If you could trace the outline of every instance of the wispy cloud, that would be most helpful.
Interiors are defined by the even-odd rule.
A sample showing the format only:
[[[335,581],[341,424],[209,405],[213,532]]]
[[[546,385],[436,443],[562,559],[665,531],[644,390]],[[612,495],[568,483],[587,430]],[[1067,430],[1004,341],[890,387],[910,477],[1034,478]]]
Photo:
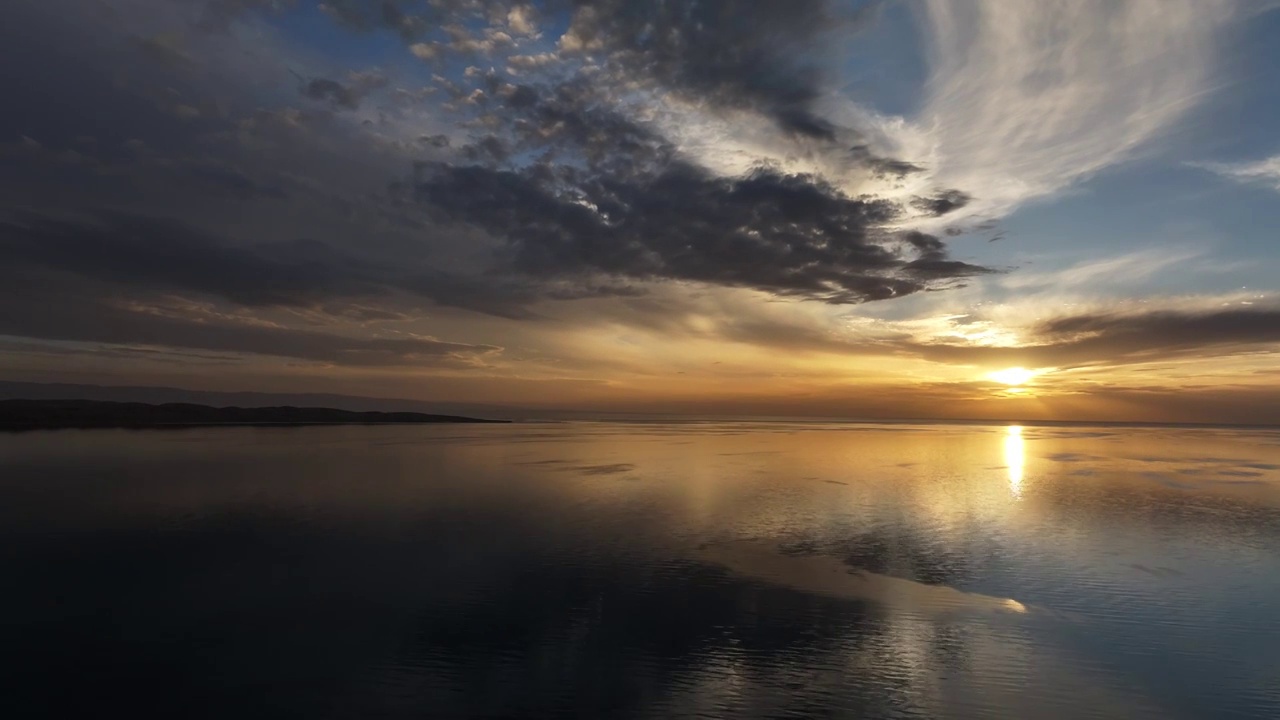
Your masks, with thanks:
[[[1237,7],[1233,0],[1080,0],[1069,2],[1029,2],[928,0],[922,14],[931,60],[928,101],[915,126],[900,134],[908,157],[931,169],[930,176],[919,180],[963,188],[974,196],[967,213],[1002,216],[1026,201],[1049,195],[1129,157],[1144,144],[1168,129],[1212,89],[1215,40]]]
[[[1229,163],[1197,163],[1193,166],[1202,168],[1239,182],[1262,185],[1280,191],[1280,154],[1268,158],[1251,162]]]
[[[1000,280],[1000,285],[1008,289],[1025,290],[1036,288],[1053,290],[1078,289],[1091,286],[1101,289],[1123,281],[1130,287],[1136,282],[1140,282],[1203,257],[1207,253],[1204,248],[1175,247],[1171,248],[1149,248],[1118,256],[1082,262],[1060,270],[1051,272],[1019,272],[1003,276]],[[1203,269],[1203,263],[1197,263],[1197,269]]]

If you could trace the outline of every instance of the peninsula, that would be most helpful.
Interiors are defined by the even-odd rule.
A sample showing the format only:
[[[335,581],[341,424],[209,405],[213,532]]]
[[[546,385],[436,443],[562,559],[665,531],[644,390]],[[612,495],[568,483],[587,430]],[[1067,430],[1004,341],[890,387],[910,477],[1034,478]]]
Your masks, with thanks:
[[[39,400],[14,399],[0,401],[0,429],[11,430],[73,428],[135,428],[221,426],[301,426],[308,425],[466,423],[499,423],[507,421],[407,412],[365,412],[328,408],[280,406],[247,408],[237,407],[219,407],[182,403],[155,404],[82,400]]]

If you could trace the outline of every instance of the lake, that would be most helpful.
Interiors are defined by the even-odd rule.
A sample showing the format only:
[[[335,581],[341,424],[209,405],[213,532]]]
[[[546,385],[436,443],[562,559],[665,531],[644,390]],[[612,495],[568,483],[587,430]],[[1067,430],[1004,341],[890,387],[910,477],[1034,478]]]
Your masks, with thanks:
[[[7,669],[1,682],[6,717],[531,718],[1280,718],[1280,429],[708,422],[704,423],[574,423],[547,424],[61,431],[0,435],[0,633]]]

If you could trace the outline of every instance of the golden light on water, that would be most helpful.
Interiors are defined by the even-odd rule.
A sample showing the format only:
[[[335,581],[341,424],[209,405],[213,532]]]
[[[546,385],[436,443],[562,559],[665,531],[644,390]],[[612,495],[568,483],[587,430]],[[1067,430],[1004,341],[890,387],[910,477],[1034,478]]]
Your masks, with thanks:
[[[988,374],[988,378],[997,382],[1012,386],[1019,386],[1024,384],[1036,376],[1037,372],[1021,367],[1013,367],[993,372]]]
[[[1009,480],[1011,494],[1016,498],[1021,498],[1022,485],[1025,463],[1025,453],[1024,440],[1022,435],[1023,427],[1016,425],[1007,427],[1004,442],[1004,458]]]

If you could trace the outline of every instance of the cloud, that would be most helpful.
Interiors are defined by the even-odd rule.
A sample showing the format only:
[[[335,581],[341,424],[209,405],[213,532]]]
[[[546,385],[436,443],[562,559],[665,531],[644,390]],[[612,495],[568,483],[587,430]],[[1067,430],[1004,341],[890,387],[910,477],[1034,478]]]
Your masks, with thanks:
[[[1144,313],[1112,313],[1066,316],[1047,321],[1036,328],[1037,335],[1064,339],[1059,342],[1067,346],[1100,349],[1113,356],[1127,356],[1157,353],[1165,354],[1190,349],[1198,349],[1221,346],[1254,346],[1280,343],[1280,307],[1231,307],[1208,312],[1194,313],[1170,311],[1156,311]]]
[[[1129,287],[1153,277],[1164,275],[1204,258],[1208,248],[1175,247],[1138,250],[1115,257],[1085,261],[1054,272],[1038,272],[1022,271],[1001,277],[1000,284],[1005,288],[1024,291],[1035,288],[1059,290],[1087,287],[1099,289],[1125,282]],[[1194,268],[1200,273],[1213,269],[1199,262]]]
[[[384,306],[370,308],[358,300],[407,290],[414,276],[399,277],[372,263],[317,242],[283,240],[239,247],[172,220],[102,212],[97,218],[57,218],[28,214],[0,223],[0,247],[7,262],[0,272],[0,334],[46,340],[180,348],[293,358],[341,366],[471,367],[500,351],[495,345],[449,342],[419,333],[403,332],[385,335],[370,332],[370,322],[399,322],[411,319]],[[305,318],[306,328],[284,324],[263,314],[276,308],[288,311],[275,317]],[[437,283],[423,292],[448,289]]]
[[[348,110],[356,110],[364,98],[371,93],[387,86],[388,78],[380,72],[351,72],[347,85],[328,78],[314,78],[301,81],[299,89],[303,95],[313,100],[330,102],[333,106]]]
[[[448,39],[446,47],[455,53],[467,55],[489,55],[501,48],[511,47],[514,43],[513,38],[503,30],[490,27],[475,31],[463,25],[457,24],[450,24],[443,27]]]
[[[494,70],[436,76],[435,80],[454,99],[441,109],[455,112],[457,125],[500,129],[460,145],[455,164],[503,165],[534,150],[548,153],[537,160],[571,164],[584,159],[595,170],[662,161],[680,147],[667,126],[651,120],[673,101],[683,103],[698,113],[737,118],[744,113],[769,119],[775,145],[838,158],[845,167],[887,180],[923,172],[920,165],[887,156],[866,144],[859,128],[838,125],[820,111],[821,102],[838,82],[838,68],[830,67],[836,44],[873,20],[880,3],[845,4],[822,1],[791,7],[709,0],[688,5],[592,0],[545,3],[537,15],[569,20],[555,51],[515,53],[516,39],[532,31],[533,5],[489,2],[436,2],[415,17],[430,18],[434,42],[416,34],[408,50],[423,59],[438,60],[442,53],[488,55],[513,72],[557,79],[550,84],[509,85]],[[408,5],[388,3],[395,11],[379,10],[377,3],[346,0],[330,4],[329,13],[345,26],[361,32],[404,24]],[[936,190],[925,183],[904,207],[932,217],[952,213],[972,202],[969,193],[953,189]],[[354,109],[367,91],[325,77],[306,82],[303,93],[341,108]],[[977,267],[934,257],[923,259],[909,270],[919,275],[963,277],[978,271]],[[742,178],[770,159],[759,154],[752,163],[726,174]],[[827,183],[819,168],[780,173]],[[883,289],[867,296],[890,297],[899,293]]]
[[[973,200],[969,195],[957,190],[948,190],[931,197],[922,197],[914,199],[911,203],[912,206],[932,217],[940,217],[965,207]]]
[[[11,269],[27,266],[65,272],[138,289],[202,293],[217,296],[248,306],[306,304],[328,297],[373,294],[378,288],[369,280],[369,265],[319,242],[280,241],[239,248],[175,220],[107,212],[95,219],[61,218],[26,213],[0,224],[0,244]]]
[[[913,340],[897,341],[899,347],[927,359],[941,362],[1001,366],[1052,367],[1091,365],[1120,365],[1201,357],[1220,357],[1235,353],[1268,352],[1280,342],[1280,309],[1272,306],[1235,306],[1212,309],[1126,309],[1061,315],[1036,322],[1023,330],[1024,342],[1018,345],[996,346]]]
[[[279,12],[295,4],[296,0],[205,0],[202,14],[197,26],[208,31],[227,32],[230,28],[232,22],[251,12]]]
[[[536,35],[538,31],[536,17],[536,11],[531,4],[518,3],[514,5],[508,12],[506,18],[511,31],[517,35],[526,36]]]
[[[343,108],[354,111],[361,103],[355,93],[341,83],[327,78],[314,78],[302,86],[302,94],[313,100],[327,100]]]
[[[409,50],[414,56],[422,60],[427,61],[436,59],[441,54],[441,49],[438,45],[420,42],[409,45]]]
[[[556,53],[544,52],[530,55],[510,55],[506,60],[509,75],[542,68],[553,65],[562,61]]]
[[[721,178],[679,160],[635,176],[583,173],[568,167],[539,166],[523,172],[441,164],[429,167],[416,184],[417,196],[450,220],[473,224],[506,241],[511,269],[533,276],[557,277],[595,274],[649,280],[679,280],[753,289],[834,303],[854,303],[899,297],[929,288],[936,282],[989,273],[989,269],[947,259],[941,240],[917,233],[906,237],[913,256],[897,251],[898,237],[882,228],[899,213],[893,203],[846,196],[815,177],[760,171],[743,178]]]
[[[721,291],[692,297],[670,295],[652,300],[654,306],[629,314],[601,305],[594,307],[596,317],[578,322],[621,323],[659,338],[678,338],[681,342],[706,341],[712,349],[730,343],[794,357],[842,358],[839,373],[846,378],[858,361],[865,360],[878,369],[888,357],[906,365],[917,361],[919,373],[952,377],[956,366],[974,366],[988,370],[1018,366],[1033,368],[1119,367],[1169,362],[1223,362],[1226,357],[1280,352],[1280,308],[1273,299],[1224,296],[1157,298],[1128,302],[1097,302],[1082,306],[1016,304],[976,308],[969,314],[892,321],[808,303],[757,303],[740,291]]]
[[[634,119],[633,108],[608,95],[607,87],[581,76],[553,84],[511,84],[484,74],[476,101],[488,112],[490,133],[461,148],[458,158],[419,163],[413,186],[416,199],[444,220],[480,228],[504,246],[495,269],[541,279],[609,277],[649,281],[681,281],[746,288],[833,303],[853,303],[894,298],[945,285],[950,281],[990,273],[991,269],[950,259],[941,239],[921,233],[902,234],[888,227],[904,213],[902,205],[873,197],[848,195],[818,175],[758,168],[744,175],[724,176],[702,167],[679,153],[657,127]],[[914,200],[936,213],[949,212],[967,202],[967,195],[953,191]]]
[[[343,366],[469,367],[502,349],[495,346],[447,342],[430,337],[356,337],[334,333],[238,321],[233,317],[184,317],[161,306],[104,303],[91,299],[29,294],[27,300],[41,300],[39,307],[8,303],[0,312],[0,334],[47,340],[182,348],[243,354],[277,356]]]
[[[1032,199],[1049,195],[1133,155],[1147,142],[1168,129],[1209,91],[1215,39],[1238,6],[1233,0],[1080,0],[1072,2],[1028,2],[927,0],[921,15],[930,58],[929,94],[919,117],[897,136],[908,158],[930,169],[926,178],[942,186],[962,188],[975,197],[969,213],[999,216]]]
[[[160,160],[160,163],[176,177],[191,180],[194,184],[212,193],[219,193],[243,200],[256,199],[283,199],[288,197],[288,192],[281,183],[271,178],[251,175],[233,164],[210,158],[199,159],[189,158]]]
[[[439,16],[430,11],[440,12],[442,6],[455,5],[460,3],[436,2],[424,8],[427,12],[420,14],[407,13],[402,6],[411,4],[400,0],[327,0],[319,5],[320,9],[341,25],[352,30],[366,32],[381,28],[396,32],[407,42],[413,42],[428,32],[430,21]]]
[[[848,32],[866,22],[873,13],[865,8],[855,12],[822,0],[796,4],[735,2],[731,0],[705,0],[695,3],[637,3],[626,0],[594,0],[578,3],[572,22],[560,42],[561,51],[597,53],[624,78],[645,78],[691,101],[725,109],[756,111],[770,118],[784,131],[807,138],[834,140],[837,128],[815,110],[815,103],[829,89],[820,58],[833,41],[848,41]]]
[[[1280,154],[1259,161],[1235,163],[1198,163],[1193,166],[1208,170],[1227,178],[1238,182],[1265,186],[1280,192]]]
[[[500,275],[477,275],[441,269],[415,258],[376,257],[322,241],[300,238],[248,243],[223,238],[170,218],[100,210],[86,216],[57,216],[24,212],[0,221],[0,248],[8,264],[1,276],[49,274],[82,279],[57,281],[74,289],[88,282],[145,297],[174,293],[216,298],[252,308],[342,306],[373,298],[384,304],[416,299],[504,318],[536,318],[531,306],[544,299],[574,299],[637,293],[635,288],[588,278],[572,281],[549,278],[543,281]]]

